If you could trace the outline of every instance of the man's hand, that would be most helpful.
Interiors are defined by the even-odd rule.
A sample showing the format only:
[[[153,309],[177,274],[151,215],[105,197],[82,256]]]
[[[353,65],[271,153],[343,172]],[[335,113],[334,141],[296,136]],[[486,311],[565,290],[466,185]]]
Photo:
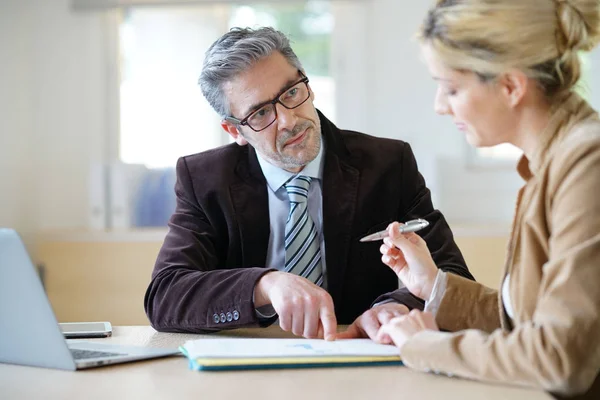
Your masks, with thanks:
[[[351,324],[346,331],[342,332],[337,335],[337,339],[364,338],[370,338],[374,340],[376,339],[378,331],[382,325],[387,323],[394,318],[407,314],[409,311],[405,305],[393,302],[376,306],[366,311]],[[391,339],[387,338],[387,343],[391,343]]]
[[[280,327],[285,331],[292,331],[295,335],[310,338],[324,338],[328,340],[335,340],[337,327],[337,323],[335,315],[333,301],[328,292],[306,279],[294,274],[278,271],[274,271],[266,274],[259,280],[254,290],[255,307],[271,304],[278,316]]]
[[[419,332],[426,330],[440,331],[435,321],[435,317],[430,312],[422,312],[418,310],[412,310],[409,314],[394,318],[382,326],[377,335],[376,340],[381,343],[390,343],[392,342],[401,350],[406,341]]]

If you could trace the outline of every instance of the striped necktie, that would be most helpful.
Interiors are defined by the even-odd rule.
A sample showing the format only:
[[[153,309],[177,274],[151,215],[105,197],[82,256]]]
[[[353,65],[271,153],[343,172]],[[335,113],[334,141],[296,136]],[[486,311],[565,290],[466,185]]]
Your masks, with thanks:
[[[284,186],[288,194],[290,203],[290,210],[285,228],[285,272],[294,273],[307,279],[319,286],[323,285],[323,280],[319,234],[314,223],[309,214],[308,209],[307,199],[311,178],[309,177],[298,175],[289,180]]]

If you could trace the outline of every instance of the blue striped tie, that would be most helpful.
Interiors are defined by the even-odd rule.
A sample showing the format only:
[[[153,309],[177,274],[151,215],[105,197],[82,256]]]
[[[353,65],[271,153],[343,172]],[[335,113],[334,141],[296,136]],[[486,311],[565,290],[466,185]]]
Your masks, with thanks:
[[[308,209],[307,199],[311,178],[299,175],[293,178],[284,185],[287,191],[290,202],[290,210],[286,224],[285,231],[285,271],[299,275],[309,280],[319,286],[323,284],[323,279],[319,235],[315,225],[309,214]]]

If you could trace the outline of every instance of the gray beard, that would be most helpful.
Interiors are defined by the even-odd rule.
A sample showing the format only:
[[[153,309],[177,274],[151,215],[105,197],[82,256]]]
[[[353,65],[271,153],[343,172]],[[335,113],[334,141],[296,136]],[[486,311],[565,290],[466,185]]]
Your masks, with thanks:
[[[318,132],[318,140],[313,147],[316,148],[307,148],[307,150],[313,150],[309,153],[314,153],[314,157],[307,161],[302,161],[295,158],[291,157],[281,154],[280,163],[283,164],[284,168],[291,167],[297,168],[298,167],[303,167],[312,161],[318,155],[320,148],[322,140],[320,132]],[[286,131],[286,134],[279,139],[277,144],[278,148],[282,148],[285,143],[292,138],[301,132],[308,128],[313,128],[313,125],[307,120],[306,123],[296,125],[292,131]]]

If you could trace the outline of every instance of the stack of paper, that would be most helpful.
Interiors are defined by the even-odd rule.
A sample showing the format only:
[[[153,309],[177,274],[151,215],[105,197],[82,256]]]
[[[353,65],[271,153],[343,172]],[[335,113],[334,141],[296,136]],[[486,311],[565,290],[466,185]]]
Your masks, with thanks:
[[[276,339],[216,338],[214,339],[199,339],[186,342],[180,349],[189,359],[191,369],[200,370],[262,369],[267,368],[294,368],[377,365],[402,365],[398,350],[395,346],[378,344],[368,339],[357,339],[330,341],[311,339]]]

